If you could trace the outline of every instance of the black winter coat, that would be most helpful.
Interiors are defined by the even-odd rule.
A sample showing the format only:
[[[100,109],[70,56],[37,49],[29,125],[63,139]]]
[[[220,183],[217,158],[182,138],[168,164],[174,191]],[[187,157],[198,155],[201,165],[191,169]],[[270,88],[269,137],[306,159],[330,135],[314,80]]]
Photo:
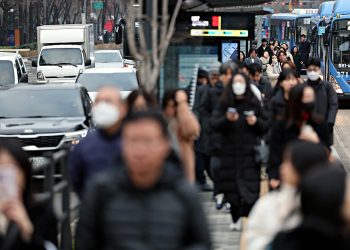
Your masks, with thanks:
[[[263,57],[265,51],[267,51],[271,57],[272,53],[273,55],[271,48],[267,45],[265,49],[262,47],[262,45],[257,49],[257,53],[259,58]]]
[[[296,71],[299,76],[300,76],[302,68],[302,66],[303,66],[301,62],[302,62],[302,59],[300,54],[298,53],[296,54],[291,54],[293,55],[293,59],[296,67]],[[306,63],[305,61],[304,63]]]
[[[218,104],[221,96],[224,90],[224,86],[220,81],[213,87],[207,88],[206,95],[202,96],[205,98],[202,98],[199,110],[200,110],[201,117],[206,117],[205,121],[203,121],[203,125],[202,130],[204,127],[207,138],[205,142],[206,153],[210,156],[216,156],[220,155],[221,147],[221,134],[212,130],[208,125],[209,120]]]
[[[180,250],[206,250],[211,248],[208,226],[197,193],[177,170],[177,166],[167,161],[164,167],[164,172],[158,183],[152,188],[148,190],[138,190],[131,182],[125,170],[102,175],[94,179],[87,189],[81,208],[80,219],[77,230],[76,239],[76,250]]]
[[[45,204],[37,204],[30,208],[27,212],[32,223],[34,228],[34,232],[32,238],[30,242],[26,242],[22,240],[20,235],[18,231],[18,227],[14,226],[14,224],[10,224],[8,229],[7,236],[0,236],[0,249],[5,249],[4,245],[11,246],[10,250],[46,250],[44,241],[48,241],[57,247],[58,245],[57,234],[58,236],[57,220],[54,214],[52,207],[48,206]]]
[[[271,130],[270,143],[270,154],[269,165],[267,171],[270,179],[279,179],[279,168],[282,162],[284,152],[287,145],[293,141],[298,140],[300,133],[300,128],[295,124],[288,125],[287,121],[281,120],[274,123]],[[331,140],[329,130],[327,124],[324,122],[319,122],[311,119],[306,123],[312,127],[319,137],[322,144],[329,148],[331,145]]]
[[[320,80],[316,82],[307,81],[306,83],[313,88],[316,94],[316,103],[315,112],[323,117],[325,121],[329,124],[335,124],[337,112],[338,110],[338,100],[337,95],[330,83]]]
[[[258,139],[267,131],[267,122],[263,118],[263,111],[260,103],[253,95],[251,100],[235,101],[232,107],[236,108],[239,115],[239,120],[233,123],[227,120],[226,115],[228,107],[221,103],[214,112],[213,116],[210,121],[210,125],[214,131],[221,133],[222,137],[221,162],[220,175],[219,190],[224,193],[227,200],[232,204],[240,205],[242,200],[249,204],[253,204],[259,198],[260,184],[260,166],[255,159],[255,147],[258,143]],[[254,111],[257,118],[257,123],[253,126],[249,126],[243,111]]]
[[[284,93],[282,89],[278,89],[275,95],[272,97],[270,102],[267,108],[268,110],[270,122],[271,126],[272,125],[274,121],[282,120],[285,118],[285,114],[287,105],[287,102],[284,97]]]
[[[258,85],[256,85],[260,91],[262,95],[263,101],[264,106],[267,106],[270,101],[272,97],[272,94],[273,90],[270,82],[268,78],[264,77],[262,77]]]
[[[313,225],[303,223],[299,227],[294,230],[287,232],[282,232],[278,234],[272,244],[272,250],[310,250],[314,249],[321,250],[346,250],[350,249],[349,239],[345,239],[342,235],[336,233],[337,231],[334,227],[313,222]]]

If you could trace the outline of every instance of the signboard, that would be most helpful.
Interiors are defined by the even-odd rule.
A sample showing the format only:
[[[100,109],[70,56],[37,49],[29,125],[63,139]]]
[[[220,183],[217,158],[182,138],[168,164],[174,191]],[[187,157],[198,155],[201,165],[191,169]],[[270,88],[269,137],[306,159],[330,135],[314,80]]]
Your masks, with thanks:
[[[324,26],[320,26],[318,30],[318,35],[320,36],[324,35],[326,31],[326,27]]]
[[[92,8],[95,10],[102,10],[104,6],[104,3],[100,1],[94,1],[96,2],[92,2]]]
[[[254,39],[255,19],[253,14],[230,13],[226,13],[214,12],[215,13],[206,12],[202,13],[198,12],[186,13],[184,17],[178,17],[185,21],[184,25],[189,32],[192,37],[222,38],[237,38]]]

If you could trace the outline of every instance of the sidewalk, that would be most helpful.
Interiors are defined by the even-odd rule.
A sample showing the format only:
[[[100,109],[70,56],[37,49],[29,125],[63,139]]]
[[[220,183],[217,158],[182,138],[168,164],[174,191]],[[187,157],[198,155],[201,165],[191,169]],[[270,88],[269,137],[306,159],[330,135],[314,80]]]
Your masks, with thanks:
[[[209,221],[211,232],[212,241],[214,242],[214,250],[240,250],[240,240],[241,232],[233,232],[229,230],[229,226],[231,222],[231,218],[230,214],[225,212],[221,209],[220,211],[216,210],[214,202],[212,200],[212,192],[202,192],[201,194],[203,206],[207,214],[207,217]]]

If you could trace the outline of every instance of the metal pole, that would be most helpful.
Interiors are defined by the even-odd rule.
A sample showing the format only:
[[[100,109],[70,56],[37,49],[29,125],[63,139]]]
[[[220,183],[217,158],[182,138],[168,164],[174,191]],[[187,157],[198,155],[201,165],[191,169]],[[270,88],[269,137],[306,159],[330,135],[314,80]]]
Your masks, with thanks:
[[[86,24],[86,23],[87,15],[86,17],[87,11],[87,0],[84,0],[83,10],[82,19],[82,24]]]

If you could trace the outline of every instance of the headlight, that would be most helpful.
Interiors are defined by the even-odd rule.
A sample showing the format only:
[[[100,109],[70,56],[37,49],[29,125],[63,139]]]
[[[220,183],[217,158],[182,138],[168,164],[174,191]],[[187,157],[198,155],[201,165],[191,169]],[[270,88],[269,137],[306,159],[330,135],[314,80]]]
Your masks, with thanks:
[[[40,80],[45,80],[45,76],[44,76],[43,72],[39,71],[37,74],[37,79]]]
[[[88,130],[78,130],[80,131],[70,132],[66,133],[64,139],[65,141],[70,142],[71,142],[72,145],[77,145],[80,141],[82,138],[86,137]]]
[[[338,95],[339,94],[343,94],[343,92],[336,80],[333,76],[330,76],[330,81],[332,85],[332,86]]]

